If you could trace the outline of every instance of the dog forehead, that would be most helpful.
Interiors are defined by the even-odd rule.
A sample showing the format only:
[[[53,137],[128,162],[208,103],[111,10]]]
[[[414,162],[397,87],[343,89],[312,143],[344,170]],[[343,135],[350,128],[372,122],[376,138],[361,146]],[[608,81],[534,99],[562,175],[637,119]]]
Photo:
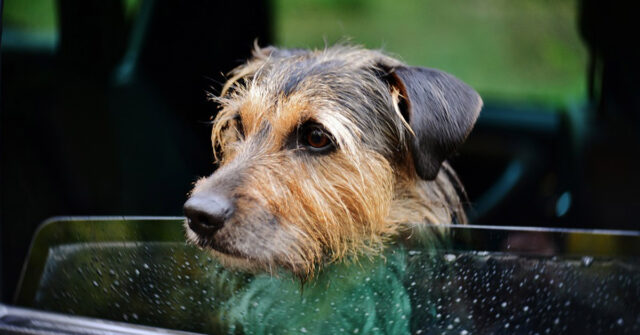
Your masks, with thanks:
[[[311,97],[315,96],[324,100],[330,99],[340,91],[354,91],[362,88],[376,80],[370,74],[371,67],[361,62],[357,62],[337,56],[291,57],[276,61],[269,66],[265,66],[265,71],[257,73],[256,79],[261,85],[269,88],[272,94],[282,97],[288,97],[296,93]]]
[[[403,126],[393,108],[393,103],[388,86],[381,77],[375,62],[380,53],[363,50],[348,49],[301,53],[282,58],[275,57],[267,59],[263,65],[250,77],[242,95],[240,113],[245,133],[249,135],[258,132],[268,122],[271,139],[285,138],[307,120],[322,124],[340,143],[355,148],[357,141],[364,140],[365,144],[378,151],[385,151],[399,141]]]
[[[385,100],[388,90],[387,86],[378,78],[373,65],[365,66],[360,62],[351,61],[338,57],[290,57],[285,59],[267,62],[254,76],[251,80],[246,97],[251,107],[249,110],[255,115],[279,119],[297,116],[303,118],[329,111],[337,111],[342,110],[342,114],[357,113],[362,118],[367,110],[380,107],[381,100]]]
[[[267,91],[263,87],[257,86],[253,86],[247,93],[238,109],[238,113],[241,118],[245,133],[250,134],[259,132],[263,128],[268,125],[269,131],[277,134],[289,132],[303,122],[319,114],[320,108],[314,107],[313,102],[305,97],[298,95],[293,95],[284,99],[276,96]]]
[[[342,92],[336,91],[324,82],[320,80],[314,80],[299,74],[292,74],[293,77],[281,78],[276,82],[272,82],[268,84],[253,84],[249,86],[238,108],[246,133],[258,132],[258,128],[266,122],[271,125],[273,132],[286,132],[308,121],[312,121],[317,123],[332,122],[337,118],[349,117],[350,111],[342,105],[341,100],[345,100],[341,96]],[[301,83],[308,80],[313,84]],[[308,86],[303,88],[297,85],[303,85]]]

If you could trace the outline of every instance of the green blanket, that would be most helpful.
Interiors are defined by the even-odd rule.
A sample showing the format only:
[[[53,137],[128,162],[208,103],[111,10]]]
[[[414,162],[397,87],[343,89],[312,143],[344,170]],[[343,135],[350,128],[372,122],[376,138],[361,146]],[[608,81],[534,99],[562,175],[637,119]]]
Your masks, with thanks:
[[[312,281],[303,285],[293,277],[283,273],[277,279],[267,275],[259,275],[253,278],[243,290],[235,293],[227,303],[223,317],[231,326],[228,333],[262,334],[409,334],[409,327],[411,308],[409,297],[403,283],[403,279],[406,268],[406,255],[403,248],[395,248],[386,252],[383,257],[377,257],[370,259],[361,259],[355,262],[333,264],[324,268]]]

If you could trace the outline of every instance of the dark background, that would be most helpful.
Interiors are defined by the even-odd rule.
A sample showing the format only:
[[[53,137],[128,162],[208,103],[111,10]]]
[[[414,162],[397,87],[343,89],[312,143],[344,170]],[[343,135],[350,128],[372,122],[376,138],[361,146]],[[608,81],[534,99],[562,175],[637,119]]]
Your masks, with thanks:
[[[2,48],[0,132],[0,241],[3,301],[10,301],[31,237],[39,223],[53,215],[179,215],[192,181],[213,171],[209,121],[217,106],[205,100],[205,90],[217,91],[225,77],[220,75],[246,60],[256,37],[262,46],[274,42],[272,2],[265,1],[143,1],[134,19],[127,15],[123,1],[57,0],[59,41],[56,48],[35,48],[27,43]],[[634,37],[638,27],[635,9],[630,4],[581,1],[576,6],[578,20],[574,23],[588,52],[588,63],[584,66],[586,95],[578,104],[549,107],[525,101],[488,99],[477,126],[466,145],[452,161],[470,194],[469,214],[475,224],[550,226],[619,229],[637,229],[635,214],[640,207],[639,187],[640,91],[638,60],[640,56]]]

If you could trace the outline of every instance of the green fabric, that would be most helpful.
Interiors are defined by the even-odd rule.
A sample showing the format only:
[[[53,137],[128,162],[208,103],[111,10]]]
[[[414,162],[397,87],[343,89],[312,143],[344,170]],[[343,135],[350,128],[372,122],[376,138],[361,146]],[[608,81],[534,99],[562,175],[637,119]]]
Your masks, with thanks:
[[[238,292],[228,302],[224,316],[232,325],[228,333],[262,334],[409,334],[409,324],[411,313],[410,301],[406,290],[403,285],[403,279],[406,268],[406,256],[403,248],[395,248],[386,252],[383,257],[377,257],[370,259],[361,259],[357,262],[332,264],[323,269],[313,281],[302,285],[293,277],[282,274],[277,279],[267,275],[256,276],[243,291]]]

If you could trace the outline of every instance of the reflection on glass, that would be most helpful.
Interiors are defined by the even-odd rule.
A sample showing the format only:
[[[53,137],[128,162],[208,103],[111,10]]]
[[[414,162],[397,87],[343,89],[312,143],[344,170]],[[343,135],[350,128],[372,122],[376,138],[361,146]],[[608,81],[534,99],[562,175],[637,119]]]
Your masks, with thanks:
[[[66,221],[52,222],[38,234],[18,297],[19,304],[53,311],[205,333],[281,334],[285,333],[334,334],[485,334],[638,333],[640,329],[640,270],[638,262],[638,234],[614,232],[596,234],[585,232],[450,226],[447,232],[431,232],[429,242],[412,242],[389,247],[382,256],[327,266],[311,281],[304,283],[284,272],[273,275],[244,273],[223,269],[206,253],[183,243],[179,220],[138,220]],[[580,239],[593,241],[614,239],[617,247],[586,254],[578,248]],[[147,238],[147,240],[128,240],[127,235]]]

